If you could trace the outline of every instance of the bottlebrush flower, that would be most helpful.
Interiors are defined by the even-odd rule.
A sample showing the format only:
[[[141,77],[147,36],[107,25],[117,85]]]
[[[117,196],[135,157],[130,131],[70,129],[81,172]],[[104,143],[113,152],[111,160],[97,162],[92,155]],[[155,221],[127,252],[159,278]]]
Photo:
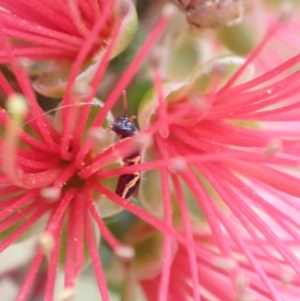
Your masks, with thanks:
[[[186,82],[163,84],[154,65],[154,92],[149,92],[142,103],[138,115],[139,126],[147,133],[151,135],[153,142],[144,155],[146,162],[136,166],[129,166],[120,171],[100,171],[99,175],[111,176],[130,172],[145,171],[137,199],[147,208],[159,216],[164,216],[167,225],[176,224],[178,211],[183,215],[186,237],[191,245],[195,243],[189,214],[196,223],[206,221],[211,230],[216,251],[225,259],[239,258],[228,237],[235,242],[247,261],[247,274],[252,275],[251,269],[256,272],[255,280],[249,276],[254,296],[260,300],[283,300],[287,296],[296,298],[299,294],[298,284],[300,273],[300,261],[291,246],[296,246],[300,241],[298,230],[300,225],[298,217],[299,213],[300,182],[299,174],[293,170],[299,163],[299,133],[292,123],[298,120],[300,104],[298,95],[300,74],[297,69],[293,69],[300,61],[300,54],[260,76],[237,83],[243,71],[249,71],[247,77],[251,74],[248,61],[230,57],[217,58],[200,67],[197,73],[192,75]],[[157,299],[149,292],[153,300],[166,300],[172,280],[177,283],[172,273],[173,251],[171,237],[166,234],[163,245],[162,274],[160,278]],[[292,287],[284,288],[278,277],[269,267],[290,266],[296,276]],[[216,296],[225,298],[224,292],[206,281],[206,284]],[[191,281],[195,290],[195,283],[201,283],[202,274],[193,271]],[[191,288],[184,282],[183,287],[196,300],[200,300],[199,291],[190,292]],[[202,265],[195,259],[196,255],[192,252],[190,267]],[[209,273],[219,279],[222,288],[224,278],[212,269]],[[249,240],[241,235],[242,230],[257,246],[248,245]],[[229,273],[229,279],[234,280],[234,274]],[[243,269],[245,265],[243,261],[238,267]],[[186,273],[184,265],[181,269],[182,273]],[[230,291],[228,300],[233,300]],[[233,72],[240,63],[238,71]],[[153,170],[147,174],[146,169]],[[264,260],[260,261],[262,252]],[[160,185],[156,184],[160,178]]]
[[[298,198],[298,177],[292,175],[290,168],[298,164],[298,134],[289,127],[284,130],[270,126],[271,120],[283,121],[280,125],[297,118],[298,101],[295,95],[297,91],[298,70],[291,75],[283,73],[300,61],[298,56],[261,77],[233,86],[240,72],[228,79],[242,59],[232,58],[217,59],[204,66],[183,83],[172,83],[165,88],[154,66],[155,97],[149,95],[141,106],[138,118],[142,132],[134,137],[113,145],[102,126],[116,100],[132,78],[168,19],[165,15],[130,66],[125,72],[103,106],[92,101],[114,47],[112,41],[99,65],[88,94],[82,98],[73,87],[84,56],[80,53],[75,61],[62,102],[55,117],[51,118],[41,111],[31,90],[30,81],[15,62],[11,46],[2,31],[2,40],[8,60],[27,100],[15,96],[4,78],[0,77],[1,87],[9,96],[6,109],[0,112],[3,135],[1,139],[2,156],[0,177],[3,209],[0,213],[0,227],[7,230],[0,245],[2,251],[28,231],[44,214],[47,222],[40,240],[40,245],[18,298],[23,301],[27,296],[43,257],[48,254],[49,262],[45,299],[51,301],[59,256],[63,257],[65,284],[64,299],[72,295],[78,274],[84,263],[91,259],[103,301],[110,299],[97,247],[97,238],[101,234],[116,255],[127,260],[123,268],[137,280],[143,273],[154,281],[143,285],[150,299],[164,301],[174,297],[192,297],[197,301],[206,287],[213,296],[225,296],[219,289],[220,284],[228,289],[229,297],[247,298],[251,294],[271,301],[299,295],[299,289],[292,285],[287,287],[288,293],[284,294],[278,276],[284,266],[290,266],[299,276],[299,261],[291,249],[299,240],[297,232]],[[120,242],[113,236],[101,218],[107,215],[107,200],[137,215],[147,226],[129,228]],[[143,170],[143,178],[138,197],[139,202],[155,216],[112,192],[112,183],[108,178]],[[138,145],[144,145],[152,139],[152,143],[145,153],[145,163],[114,169],[118,157],[124,158]],[[226,274],[213,267],[210,260],[220,257],[219,265],[225,265],[235,259],[237,266]],[[251,284],[245,286],[240,280],[234,272],[242,270]],[[196,234],[204,222],[211,227],[208,236]],[[214,276],[219,286],[209,281],[201,282],[202,275]],[[146,257],[156,256],[155,266],[147,264]],[[187,277],[191,288],[181,281]],[[176,291],[177,285],[184,288],[183,292]],[[247,68],[249,62],[242,64],[242,70]],[[157,287],[149,294],[152,283]],[[178,271],[178,278],[172,275],[172,271]],[[177,262],[185,265],[178,270]],[[83,251],[86,245],[89,255]],[[203,300],[210,298],[205,294]]]
[[[34,60],[55,60],[60,59],[72,61],[76,58],[83,44],[90,35],[97,35],[93,39],[93,46],[89,50],[90,55],[104,50],[111,41],[114,32],[119,30],[120,34],[113,55],[115,55],[123,50],[129,43],[136,29],[136,15],[134,6],[131,1],[127,0],[105,1],[100,0],[90,1],[66,1],[62,0],[50,1],[26,1],[20,0],[13,3],[5,0],[0,0],[0,6],[2,9],[0,12],[2,29],[5,34],[12,39],[14,46],[12,50],[15,57],[27,58]],[[0,50],[0,62],[7,62],[7,58],[3,44]]]
[[[0,1],[0,14],[2,31],[10,38],[12,44],[11,51],[18,61],[35,79],[33,86],[36,91],[48,97],[61,98],[66,88],[73,62],[78,56],[80,51],[82,64],[76,74],[77,87],[82,90],[86,90],[96,70],[99,60],[108,58],[103,58],[107,49],[114,43],[112,49],[109,53],[109,58],[113,58],[127,47],[136,32],[137,26],[137,17],[134,5],[130,0],[103,1],[99,0],[85,1],[64,0],[52,1],[17,1],[13,4],[9,1]],[[0,63],[9,63],[4,45],[0,44]]]
[[[14,46],[10,44],[5,28],[0,30],[1,42],[8,62],[24,95],[16,95],[4,76],[0,73],[0,86],[8,97],[4,107],[0,112],[1,135],[0,140],[1,151],[0,184],[1,189],[0,204],[0,228],[1,233],[0,252],[4,250],[19,239],[33,234],[40,235],[40,243],[27,276],[17,298],[18,301],[27,299],[44,257],[48,258],[49,266],[44,300],[52,301],[57,270],[60,263],[64,268],[64,286],[63,299],[73,294],[78,276],[85,264],[91,261],[93,265],[102,300],[107,301],[110,297],[98,251],[100,236],[104,238],[112,250],[121,258],[130,259],[133,255],[132,247],[122,244],[109,230],[101,218],[115,214],[124,208],[162,230],[167,231],[176,236],[176,232],[165,226],[165,224],[130,202],[121,198],[113,192],[115,184],[113,180],[98,177],[96,173],[88,175],[82,171],[90,170],[94,161],[101,162],[103,168],[119,165],[118,161],[126,155],[126,151],[122,147],[122,143],[115,145],[106,129],[110,123],[110,108],[114,105],[122,91],[129,83],[170,18],[167,10],[150,33],[145,43],[108,98],[104,105],[95,99],[97,88],[117,43],[117,36],[110,42],[97,66],[96,72],[87,95],[80,95],[76,89],[76,76],[87,54],[94,44],[96,37],[86,40],[73,65],[62,101],[54,116],[45,113],[39,106],[32,89],[30,80],[15,58]]]

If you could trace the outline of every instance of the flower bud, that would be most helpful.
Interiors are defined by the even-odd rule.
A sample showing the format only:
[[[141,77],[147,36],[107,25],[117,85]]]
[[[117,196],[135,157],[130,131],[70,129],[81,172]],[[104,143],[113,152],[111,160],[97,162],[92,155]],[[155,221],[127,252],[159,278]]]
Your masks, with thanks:
[[[240,22],[243,16],[243,8],[242,1],[230,0],[173,0],[181,9],[185,11],[187,18],[188,22],[192,25],[199,28],[215,27],[222,26],[230,26],[239,22]]]

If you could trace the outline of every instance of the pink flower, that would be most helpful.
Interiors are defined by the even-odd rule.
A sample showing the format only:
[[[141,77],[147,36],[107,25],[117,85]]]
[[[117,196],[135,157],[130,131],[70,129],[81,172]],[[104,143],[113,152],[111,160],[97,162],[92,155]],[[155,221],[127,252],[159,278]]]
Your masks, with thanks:
[[[82,95],[77,87],[76,77],[97,40],[95,32],[86,41],[76,57],[60,104],[54,118],[41,111],[31,87],[31,81],[15,61],[14,48],[10,43],[4,26],[0,33],[5,61],[9,63],[25,97],[15,94],[4,77],[0,75],[0,86],[8,96],[5,110],[0,111],[0,121],[4,133],[0,139],[2,156],[0,173],[1,195],[0,229],[4,236],[0,244],[0,252],[5,249],[45,219],[38,249],[17,300],[26,300],[43,258],[49,257],[45,295],[45,301],[53,301],[55,280],[60,257],[64,257],[64,299],[73,294],[77,278],[85,263],[91,260],[103,301],[110,299],[98,248],[99,236],[103,237],[115,255],[121,259],[126,281],[140,282],[150,300],[163,301],[173,299],[209,300],[213,296],[223,300],[244,299],[253,296],[262,300],[295,300],[299,294],[300,261],[295,255],[300,238],[297,232],[298,223],[299,176],[291,170],[299,163],[299,135],[291,123],[299,118],[299,101],[297,97],[299,71],[290,71],[300,60],[298,55],[261,76],[252,78],[250,63],[260,54],[260,46],[246,62],[232,56],[215,59],[203,65],[184,82],[174,82],[163,84],[155,61],[152,67],[155,92],[146,95],[137,115],[142,133],[114,144],[106,130],[109,124],[110,110],[134,76],[169,19],[170,15],[163,15],[134,60],[123,74],[104,104],[94,99],[98,87],[117,43],[117,33],[113,37],[103,53],[86,95]],[[113,192],[118,175],[143,172],[138,200],[143,209]],[[139,218],[131,228],[125,230],[120,240],[115,237],[102,219],[122,209],[128,210]],[[144,163],[117,168],[118,162],[138,149],[143,148]],[[279,275],[288,267],[297,275],[287,288],[283,288]]]
[[[97,52],[103,51],[111,41],[114,35],[117,31],[121,31],[122,39],[118,39],[118,46],[114,49],[115,55],[126,47],[136,29],[136,16],[135,9],[131,1],[127,0],[105,1],[101,0],[91,1],[66,1],[62,0],[50,1],[28,1],[18,0],[13,3],[9,1],[1,0],[0,5],[3,8],[0,13],[2,30],[8,36],[13,39],[13,47],[12,51],[15,57],[24,57],[35,60],[60,60],[62,59],[70,61],[74,60],[88,37],[93,38],[93,46],[89,48],[89,58]],[[7,62],[7,58],[3,44],[0,49],[0,62]]]
[[[35,79],[33,83],[34,89],[41,94],[53,98],[62,98],[68,82],[73,82],[76,75],[76,89],[80,89],[80,94],[89,85],[96,71],[98,62],[103,59],[106,63],[125,49],[131,41],[137,30],[137,15],[133,3],[129,0],[104,1],[100,0],[84,1],[71,0],[43,1],[15,1],[13,5],[8,1],[0,1],[0,6],[4,8],[0,12],[0,26],[4,34],[9,37],[12,44],[9,51],[18,59],[18,64],[27,70],[31,77]],[[1,43],[0,48],[0,63],[10,63],[6,47]],[[75,59],[82,61],[80,67],[75,68],[76,72],[71,73],[72,65]]]
[[[213,295],[225,301],[227,289],[230,285],[228,300],[239,295],[234,284],[223,275],[212,268],[202,267],[203,259],[199,259],[199,241],[193,230],[197,231],[197,223],[207,222],[211,230],[214,249],[224,259],[236,259],[236,252],[242,252],[245,260],[239,263],[238,269],[246,270],[251,283],[250,290],[245,292],[245,296],[253,295],[259,300],[281,300],[299,296],[298,284],[300,273],[300,262],[293,249],[300,241],[300,237],[297,231],[299,227],[299,175],[292,170],[299,164],[299,133],[293,122],[298,121],[300,104],[298,96],[300,73],[292,68],[300,61],[300,54],[262,75],[238,84],[244,71],[252,71],[248,68],[253,56],[243,63],[237,71],[232,74],[232,66],[240,63],[231,57],[216,59],[200,67],[198,72],[184,82],[163,84],[156,65],[152,66],[155,91],[147,94],[141,105],[138,116],[139,126],[151,136],[153,142],[148,148],[144,157],[147,162],[139,165],[126,167],[122,170],[100,171],[98,176],[110,176],[139,171],[144,172],[138,198],[141,203],[159,216],[164,216],[165,223],[170,227],[179,223],[178,216],[180,211],[186,239],[189,243],[184,252],[188,253],[190,279],[186,282],[180,282],[186,273],[186,263],[180,255],[180,261],[173,260],[174,253],[172,236],[166,232],[163,243],[161,276],[143,284],[150,300],[166,300],[169,296],[175,300],[182,299],[180,287],[195,300],[200,300],[201,282],[204,272],[204,290],[208,288]],[[283,288],[278,276],[273,269],[275,267],[289,266],[297,276],[291,287]],[[160,185],[155,182],[156,175],[145,171],[159,169]],[[207,280],[208,275],[219,281],[217,285]],[[225,293],[218,287],[225,285]],[[259,55],[259,49],[254,54]]]
[[[30,230],[36,227],[34,232],[41,235],[38,249],[33,259],[31,267],[17,298],[18,301],[25,300],[36,277],[43,258],[47,255],[49,262],[45,294],[44,298],[49,301],[53,300],[55,280],[60,256],[64,256],[64,296],[72,294],[77,278],[85,263],[91,260],[101,295],[104,301],[109,300],[109,293],[98,251],[100,235],[104,238],[115,254],[121,258],[130,259],[134,253],[131,247],[125,245],[115,238],[103,221],[101,217],[110,216],[125,208],[163,231],[166,226],[156,218],[113,192],[114,181],[99,178],[95,171],[88,175],[86,171],[91,171],[95,160],[104,169],[126,155],[126,148],[123,152],[122,142],[115,146],[106,129],[110,124],[109,112],[123,90],[129,83],[158,37],[169,20],[169,14],[163,14],[130,66],[124,73],[113,92],[109,96],[105,105],[94,99],[100,80],[103,76],[117,41],[116,35],[107,47],[98,65],[87,95],[83,96],[74,90],[76,75],[97,38],[88,38],[76,57],[62,101],[54,118],[41,110],[31,87],[31,82],[27,75],[18,65],[15,58],[16,53],[7,36],[11,34],[4,28],[0,32],[5,59],[9,64],[24,95],[16,95],[4,76],[0,75],[0,86],[7,95],[6,108],[0,111],[0,123],[4,133],[0,138],[1,154],[0,182],[1,188],[1,198],[0,227],[3,239],[0,243],[0,253],[24,235],[31,235]],[[20,13],[27,2],[20,2],[15,7],[4,1],[5,7]],[[46,24],[54,26],[48,18],[43,19],[32,11],[32,17]],[[38,226],[46,219],[46,223],[41,234]],[[71,2],[58,1],[62,9]],[[47,5],[37,2],[36,10]],[[66,16],[63,14],[55,16],[61,21]],[[98,29],[108,30],[103,23]],[[48,9],[56,9],[50,3]],[[85,247],[90,254],[86,258]],[[61,249],[62,244],[66,246],[65,250]],[[97,14],[98,5],[93,13]],[[10,14],[6,20],[13,18]],[[27,55],[26,51],[19,55]],[[25,9],[23,14],[29,11]]]

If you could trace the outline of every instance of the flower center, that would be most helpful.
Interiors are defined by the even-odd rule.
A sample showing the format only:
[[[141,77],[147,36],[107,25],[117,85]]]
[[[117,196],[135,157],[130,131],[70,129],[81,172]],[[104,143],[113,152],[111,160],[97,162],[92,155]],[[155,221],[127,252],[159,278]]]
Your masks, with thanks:
[[[72,176],[66,183],[64,187],[62,188],[63,192],[71,188],[75,188],[80,190],[80,189],[84,187],[85,182],[86,181],[81,178],[80,177],[77,172],[72,175]]]

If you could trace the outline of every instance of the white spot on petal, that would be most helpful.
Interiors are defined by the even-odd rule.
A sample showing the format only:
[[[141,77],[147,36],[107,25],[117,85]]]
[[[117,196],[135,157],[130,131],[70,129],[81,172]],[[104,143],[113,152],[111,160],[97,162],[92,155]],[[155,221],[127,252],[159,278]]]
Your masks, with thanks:
[[[39,240],[39,244],[42,250],[45,254],[49,254],[52,250],[54,245],[54,239],[52,234],[48,232],[45,232],[40,236]]]
[[[41,188],[40,194],[44,199],[50,203],[55,202],[59,200],[61,196],[61,189],[57,187],[46,187],[42,189]]]
[[[59,297],[59,301],[72,301],[75,294],[74,293],[74,289],[72,288],[66,288],[60,293]]]
[[[128,261],[134,258],[135,254],[135,252],[133,248],[129,246],[123,245],[118,248],[114,250],[115,254],[121,259],[127,261]]]

